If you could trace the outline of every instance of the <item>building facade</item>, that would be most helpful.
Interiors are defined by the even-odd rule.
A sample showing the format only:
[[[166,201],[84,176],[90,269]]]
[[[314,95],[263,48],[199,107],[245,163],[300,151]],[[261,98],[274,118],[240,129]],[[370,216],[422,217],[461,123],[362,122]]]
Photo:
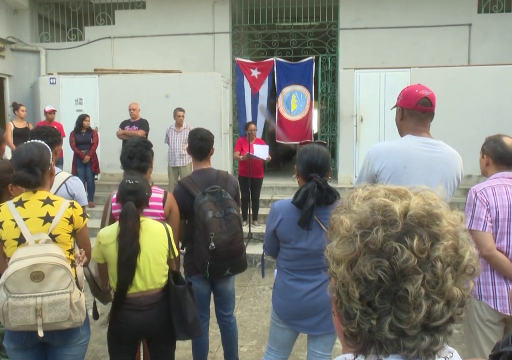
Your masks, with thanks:
[[[485,136],[497,133],[510,133],[508,117],[512,109],[512,102],[508,101],[508,85],[512,79],[512,15],[511,0],[433,0],[428,2],[405,0],[151,0],[144,1],[123,0],[0,0],[0,91],[6,100],[0,106],[0,123],[13,114],[6,105],[15,100],[27,105],[30,121],[39,121],[43,111],[32,87],[45,74],[90,73],[97,69],[180,70],[183,74],[216,73],[228,82],[232,79],[234,57],[256,60],[277,56],[292,61],[315,55],[315,98],[318,138],[328,142],[333,160],[333,169],[339,183],[351,183],[369,147],[378,142],[398,137],[394,124],[394,113],[390,109],[400,89],[410,83],[420,82],[432,88],[438,97],[438,108],[432,131],[433,135],[456,148],[462,155],[467,176],[479,175],[478,162],[479,148]],[[112,128],[127,116],[114,94],[101,94],[101,79],[98,123],[103,144],[117,144]],[[142,116],[147,109],[156,128],[165,129],[172,121],[172,109],[183,104],[161,100],[155,110],[149,95],[141,105]],[[218,120],[206,120],[204,114],[194,113],[194,107],[200,107],[205,97],[194,99],[194,91],[190,90],[187,116],[194,124],[207,127]],[[229,110],[229,130],[222,124],[220,134],[237,133],[233,101],[226,105]],[[113,157],[101,169],[108,173],[119,172]],[[152,82],[163,80],[145,79],[145,93],[151,94]],[[102,146],[100,156],[110,159],[111,147]],[[151,141],[161,143],[159,130],[150,134]],[[232,142],[222,141],[222,152],[228,152]],[[233,163],[222,160],[222,166],[230,168]],[[163,163],[156,171],[165,174]],[[115,106],[103,113],[103,107]]]

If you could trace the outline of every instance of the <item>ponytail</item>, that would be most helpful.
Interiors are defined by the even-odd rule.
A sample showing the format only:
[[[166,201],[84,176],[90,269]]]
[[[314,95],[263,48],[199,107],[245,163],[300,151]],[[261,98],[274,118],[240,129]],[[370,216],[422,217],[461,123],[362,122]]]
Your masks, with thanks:
[[[111,321],[115,320],[132,285],[137,267],[138,258],[141,250],[140,243],[141,221],[140,216],[140,212],[149,205],[149,200],[151,193],[151,188],[147,180],[137,173],[126,173],[123,178],[119,186],[116,199],[122,208],[119,218],[118,227],[119,227],[117,239],[117,281],[115,294],[111,308],[110,319]]]
[[[140,253],[140,217],[139,212],[135,205],[131,200],[122,205],[122,210],[119,217],[119,230],[117,238],[118,251],[117,268],[117,279],[116,290],[110,314],[111,320],[114,320],[118,314],[120,309],[133,282],[137,265],[137,261]]]
[[[314,218],[314,211],[317,205],[322,206],[326,206],[333,205],[336,201],[340,199],[340,195],[337,190],[328,184],[327,179],[321,178],[316,174],[311,174],[308,178],[309,181],[300,188],[295,194],[291,203],[301,210],[301,215],[297,223],[303,230],[311,230]]]

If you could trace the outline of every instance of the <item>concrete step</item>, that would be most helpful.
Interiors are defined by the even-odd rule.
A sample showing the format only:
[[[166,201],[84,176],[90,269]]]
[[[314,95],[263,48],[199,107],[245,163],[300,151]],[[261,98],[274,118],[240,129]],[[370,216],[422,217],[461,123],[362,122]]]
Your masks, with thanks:
[[[465,207],[466,199],[465,195],[464,197],[453,197],[451,200],[449,204],[451,209],[457,210],[464,211]]]
[[[90,239],[91,238],[95,238],[97,235],[100,229],[100,224],[101,220],[99,219],[89,219],[87,225]]]
[[[289,184],[284,182],[280,183],[268,184],[263,184],[261,192],[262,195],[287,195],[292,196],[297,190],[297,185],[293,183],[290,178]],[[96,184],[96,192],[105,193],[116,191],[118,187],[119,182],[113,181],[97,181]],[[342,195],[353,188],[351,185],[342,185],[332,184]],[[166,190],[169,184],[160,182],[155,182],[155,186],[156,185]]]
[[[95,238],[99,232],[100,228],[101,219],[92,219],[90,218],[88,222],[88,226],[89,236],[91,238]],[[265,231],[266,227],[262,223],[260,227],[251,227],[252,238],[258,241],[262,241]],[[244,236],[248,236],[249,227],[248,226],[244,228]]]
[[[98,211],[101,213],[103,210],[103,207],[107,200],[110,198],[111,192],[96,191],[94,199],[94,203],[96,204],[96,207],[92,209],[87,209],[87,211],[92,213]],[[283,199],[292,198],[294,194],[286,195],[274,195],[262,194],[260,197],[260,208],[268,208],[276,201]],[[99,218],[102,218],[100,213]]]
[[[271,205],[278,200],[287,199],[291,196],[264,195],[262,195],[260,199],[260,206],[258,219],[257,219],[260,224],[265,224],[270,210]],[[87,209],[87,211],[91,220],[100,220],[102,216],[103,209],[103,205],[98,201],[96,203],[96,207],[92,209]],[[453,209],[457,209],[464,212],[466,197],[464,196],[460,197],[453,197],[450,202],[450,207]],[[98,199],[106,198],[108,196],[106,192],[105,194],[97,194]]]
[[[101,219],[103,211],[104,203],[100,203],[102,204],[96,204],[96,207],[94,208],[87,208],[86,210],[90,220],[95,219]]]
[[[261,267],[261,256],[263,252],[263,241],[261,240],[254,239],[247,243],[247,238],[245,241],[247,245],[246,249],[248,265],[250,267]],[[266,269],[273,269],[275,265],[275,260],[270,257],[265,256],[265,265],[264,263]],[[97,237],[91,237],[90,239],[92,248],[94,245]],[[267,271],[265,276],[273,276],[273,273]],[[183,258],[181,262],[183,265]]]
[[[261,196],[293,197],[298,187],[294,184],[265,184],[264,182],[261,192]],[[96,192],[95,201],[99,204],[106,202],[106,197],[114,191],[117,190],[118,182],[106,181],[100,181],[96,183]],[[456,197],[465,197],[472,186],[467,185],[461,185],[455,192],[453,196]],[[335,184],[334,186],[342,196],[354,188],[350,185],[339,185]],[[156,185],[164,189],[167,189],[167,183],[158,183],[157,181]]]

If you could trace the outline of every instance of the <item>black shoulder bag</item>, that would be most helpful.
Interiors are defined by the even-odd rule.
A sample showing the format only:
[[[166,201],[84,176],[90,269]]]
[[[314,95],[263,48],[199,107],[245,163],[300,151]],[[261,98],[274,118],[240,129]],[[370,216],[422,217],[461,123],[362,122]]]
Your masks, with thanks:
[[[167,289],[168,287],[170,302],[170,311],[174,332],[177,340],[190,340],[201,336],[201,327],[197,302],[196,295],[191,283],[185,280],[180,271],[174,271],[169,268]],[[169,252],[172,248],[171,237],[166,223],[163,223],[166,231],[169,247]]]

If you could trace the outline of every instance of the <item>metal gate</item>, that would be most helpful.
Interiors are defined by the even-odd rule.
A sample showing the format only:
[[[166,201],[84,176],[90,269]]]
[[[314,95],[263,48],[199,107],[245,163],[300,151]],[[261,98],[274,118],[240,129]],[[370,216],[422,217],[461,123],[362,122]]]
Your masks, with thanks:
[[[232,56],[256,61],[275,57],[279,57],[291,61],[298,61],[310,56],[315,56],[315,83],[314,96],[315,108],[318,112],[318,139],[327,142],[332,157],[332,177],[337,176],[337,169],[338,101],[338,44],[339,28],[338,24],[339,12],[338,0],[231,0],[232,24]],[[238,135],[238,129],[237,122],[233,120],[233,134],[235,142]],[[234,119],[236,119],[236,98],[233,90],[233,103]],[[233,62],[233,79],[234,77],[234,60]]]

